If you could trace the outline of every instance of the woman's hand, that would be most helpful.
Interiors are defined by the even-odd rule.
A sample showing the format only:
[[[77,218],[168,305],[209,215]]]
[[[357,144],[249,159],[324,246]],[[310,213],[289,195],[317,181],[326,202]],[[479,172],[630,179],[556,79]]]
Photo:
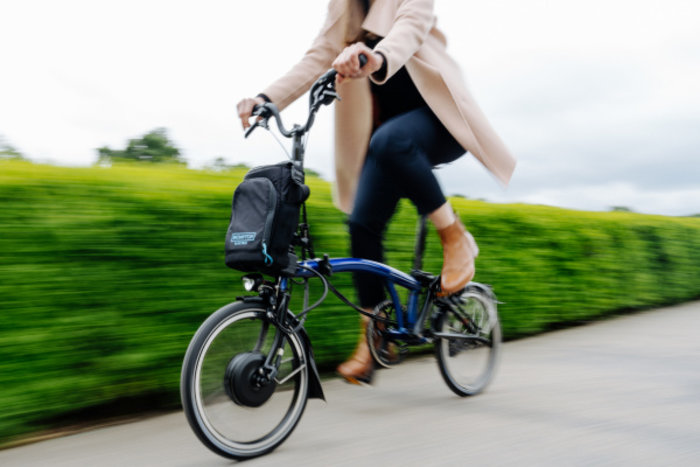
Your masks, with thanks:
[[[240,101],[237,105],[237,109],[238,115],[242,122],[243,130],[245,130],[251,126],[249,120],[252,115],[253,109],[256,105],[261,105],[265,103],[265,100],[260,97],[253,98],[245,98]]]
[[[332,67],[338,72],[337,79],[337,83],[341,83],[346,79],[352,79],[366,77],[381,69],[385,58],[380,54],[374,52],[367,46],[364,43],[358,42],[345,48],[332,63]],[[360,68],[359,55],[364,54],[368,59],[367,63],[364,67]]]

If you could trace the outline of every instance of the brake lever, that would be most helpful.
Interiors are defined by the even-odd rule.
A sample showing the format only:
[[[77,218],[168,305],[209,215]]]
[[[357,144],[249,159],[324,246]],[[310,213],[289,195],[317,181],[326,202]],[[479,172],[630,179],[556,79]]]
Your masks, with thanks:
[[[256,105],[253,109],[252,115],[261,118],[256,119],[255,123],[246,130],[244,134],[244,138],[247,138],[257,127],[261,127],[267,130],[269,130],[268,120],[270,115],[269,111],[262,105]]]
[[[310,107],[317,109],[322,105],[328,105],[336,100],[341,100],[341,99],[335,88],[335,70],[332,70],[324,75],[325,81],[319,80],[310,93]]]
[[[257,127],[261,127],[269,131],[269,127],[267,118],[263,118],[265,119],[258,120],[246,130],[244,134],[244,138],[248,138],[248,137]]]
[[[333,102],[337,99],[338,101],[342,100],[341,98],[335,89],[327,89],[322,92],[321,101],[324,105],[327,105]]]

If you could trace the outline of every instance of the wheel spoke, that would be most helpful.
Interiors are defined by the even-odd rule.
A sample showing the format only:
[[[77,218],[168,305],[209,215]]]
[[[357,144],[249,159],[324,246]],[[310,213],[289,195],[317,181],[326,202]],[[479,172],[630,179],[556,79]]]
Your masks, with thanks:
[[[280,381],[279,382],[276,378],[275,380],[277,384],[281,385],[288,381],[289,379],[293,377],[298,373],[303,370],[306,369],[306,364],[300,366]]]

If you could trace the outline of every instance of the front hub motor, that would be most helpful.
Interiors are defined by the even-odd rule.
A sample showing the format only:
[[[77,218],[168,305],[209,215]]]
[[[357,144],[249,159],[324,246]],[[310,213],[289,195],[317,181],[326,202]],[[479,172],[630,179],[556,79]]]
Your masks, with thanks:
[[[239,406],[254,407],[258,407],[267,402],[274,392],[277,384],[272,380],[265,377],[259,370],[262,369],[266,359],[265,355],[259,352],[244,352],[233,357],[226,368],[224,384],[227,395]]]

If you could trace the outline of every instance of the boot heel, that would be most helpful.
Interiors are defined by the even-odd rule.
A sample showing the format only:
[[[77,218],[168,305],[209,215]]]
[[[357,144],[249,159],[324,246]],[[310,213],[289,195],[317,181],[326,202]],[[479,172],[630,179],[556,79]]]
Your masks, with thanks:
[[[475,272],[474,259],[478,254],[479,250],[473,237],[464,227],[458,217],[453,223],[442,229],[437,230],[439,235],[443,249],[443,265],[441,273],[441,291],[437,296],[446,296],[457,292],[464,288],[469,281],[473,278]]]

